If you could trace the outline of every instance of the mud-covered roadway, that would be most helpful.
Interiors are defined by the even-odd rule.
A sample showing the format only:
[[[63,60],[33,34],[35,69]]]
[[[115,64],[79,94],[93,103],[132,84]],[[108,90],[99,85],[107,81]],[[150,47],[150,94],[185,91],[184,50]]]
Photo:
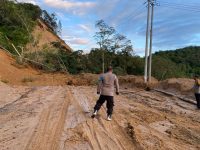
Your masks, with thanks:
[[[96,94],[96,87],[52,86],[31,87],[19,86],[12,87],[5,85],[0,85],[0,149],[3,150],[138,150],[142,149],[146,150],[196,150],[200,149],[200,111],[196,109],[196,106],[182,101],[174,97],[169,97],[160,93],[141,90],[139,89],[128,89],[139,92],[122,94],[115,96],[115,104],[113,118],[110,122],[106,120],[106,111],[105,106],[99,111],[99,115],[94,119],[90,118],[95,103],[98,98]]]

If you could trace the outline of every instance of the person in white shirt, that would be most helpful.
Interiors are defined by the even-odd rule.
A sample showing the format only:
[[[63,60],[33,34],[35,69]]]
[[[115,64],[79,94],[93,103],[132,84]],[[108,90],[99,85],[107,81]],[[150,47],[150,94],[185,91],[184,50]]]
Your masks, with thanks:
[[[105,73],[100,75],[98,84],[97,89],[97,94],[100,94],[99,100],[97,101],[95,106],[94,108],[94,112],[92,116],[93,119],[97,114],[97,113],[105,101],[107,101],[107,120],[109,121],[113,118],[111,118],[113,110],[114,104],[114,99],[115,87],[116,89],[116,94],[119,95],[119,86],[118,79],[116,75],[112,73],[113,71],[112,67],[108,67],[108,71]]]

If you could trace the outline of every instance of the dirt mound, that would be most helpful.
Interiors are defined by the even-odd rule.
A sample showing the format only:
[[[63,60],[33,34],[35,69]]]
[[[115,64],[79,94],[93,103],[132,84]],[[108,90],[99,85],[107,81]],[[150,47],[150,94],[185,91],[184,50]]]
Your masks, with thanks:
[[[65,84],[69,85],[82,86],[80,85],[85,86],[96,85],[98,80],[98,76],[97,74],[83,73],[84,74],[75,75],[71,76],[71,79],[67,81],[67,83]]]
[[[122,87],[127,88],[142,87],[142,88],[146,87],[146,84],[144,82],[144,77],[142,76],[126,75],[128,76],[119,76],[119,82]],[[148,86],[153,87],[154,87],[158,84],[158,80],[152,77],[152,80],[150,85]]]
[[[65,50],[71,52],[72,50],[64,41],[59,38],[61,37],[59,37],[51,31],[43,21],[39,20],[38,20],[37,24],[38,23],[32,33],[33,38],[34,36],[34,41],[33,39],[32,43],[27,44],[26,48],[27,48],[28,51],[32,51],[32,52],[41,50],[45,49],[49,49],[49,48],[53,47],[52,42],[59,42],[61,44],[62,48],[67,49]]]
[[[146,84],[144,82],[143,76],[136,76],[132,75],[128,75],[126,76],[118,76],[119,82],[121,88],[136,88],[134,87],[142,88],[146,87]],[[73,76],[73,77],[68,83],[68,85],[83,85],[88,86],[93,85],[97,85],[99,76],[98,74],[83,73],[83,74]],[[154,78],[152,78],[152,83],[148,86],[153,87],[154,87],[158,85],[158,80],[157,80]]]
[[[39,70],[34,69],[27,65],[19,65],[14,58],[13,58],[7,53],[3,50],[0,49],[0,82],[1,82],[12,85],[21,85],[36,86],[59,85],[74,85],[78,86],[83,85],[96,85],[98,80],[98,75],[86,73],[86,74],[75,75],[71,75],[62,73],[45,73]]]
[[[72,76],[60,73],[53,74],[51,73],[44,73],[40,71],[34,69],[27,65],[19,65],[14,58],[12,58],[9,54],[4,51],[0,49],[0,77],[1,82],[13,85],[66,85],[66,83],[71,77]]]
[[[193,92],[192,88],[194,84],[194,80],[193,79],[183,78],[171,78],[173,79],[168,79],[161,82],[160,83],[158,87],[159,88],[160,88],[167,91],[175,93],[186,94],[193,94]]]

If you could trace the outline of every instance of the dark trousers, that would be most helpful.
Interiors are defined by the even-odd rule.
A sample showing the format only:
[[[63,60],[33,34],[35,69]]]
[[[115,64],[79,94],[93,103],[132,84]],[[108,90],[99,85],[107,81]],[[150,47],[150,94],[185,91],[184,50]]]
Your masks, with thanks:
[[[101,107],[106,100],[107,102],[106,106],[107,108],[107,113],[108,115],[112,115],[114,104],[113,96],[108,96],[100,95],[99,99],[96,103],[96,104],[94,108],[94,110],[97,110],[98,111]]]
[[[197,103],[197,106],[200,110],[200,94],[195,94],[196,99]]]

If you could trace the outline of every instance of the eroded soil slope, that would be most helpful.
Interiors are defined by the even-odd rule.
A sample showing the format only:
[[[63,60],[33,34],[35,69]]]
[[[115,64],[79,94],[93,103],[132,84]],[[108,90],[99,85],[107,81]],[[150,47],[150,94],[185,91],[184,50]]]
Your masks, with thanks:
[[[82,86],[78,87],[70,86],[52,86],[30,87],[19,86],[11,87],[1,83],[0,88],[0,144],[1,150],[57,150],[125,150],[154,149],[195,150],[200,149],[200,117],[199,112],[194,105],[183,102],[178,99],[171,97],[167,97],[159,93],[153,92],[148,92],[138,89],[131,89],[132,93],[126,92],[122,92],[120,96],[116,96],[115,103],[115,111],[111,122],[106,121],[106,116],[105,105],[100,111],[98,116],[94,119],[90,118],[94,105],[98,97],[95,87],[86,87]],[[136,93],[133,91],[139,91]]]

